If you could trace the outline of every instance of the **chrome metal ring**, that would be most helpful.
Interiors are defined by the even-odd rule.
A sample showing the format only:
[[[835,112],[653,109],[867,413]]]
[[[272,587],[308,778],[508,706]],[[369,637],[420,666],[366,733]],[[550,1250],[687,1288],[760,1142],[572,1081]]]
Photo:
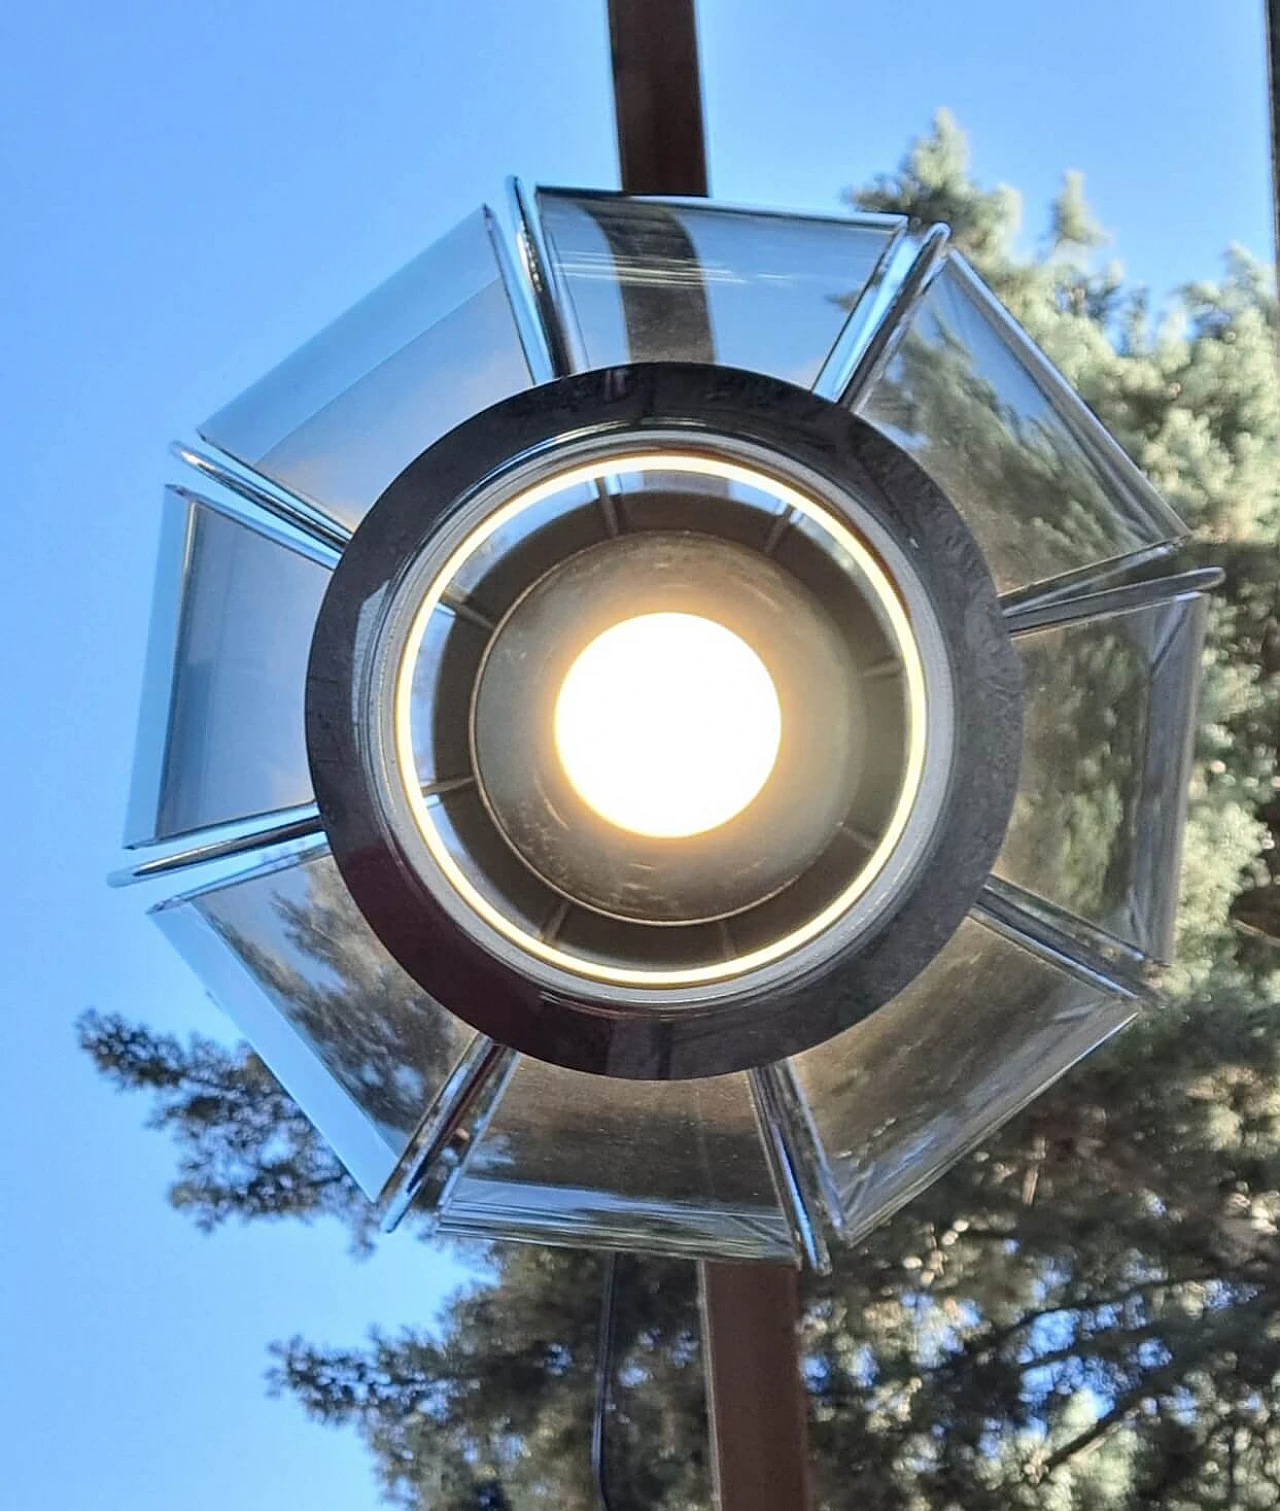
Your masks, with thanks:
[[[855,497],[782,457],[730,437],[674,431],[594,436],[569,443],[503,472],[469,498],[398,583],[370,661],[370,682],[380,690],[369,711],[378,720],[378,793],[405,854],[454,920],[485,948],[511,959],[510,948],[520,951],[519,967],[555,991],[584,990],[593,982],[609,986],[611,1002],[642,1007],[678,989],[684,1002],[701,1002],[738,990],[737,979],[763,972],[752,985],[772,984],[783,973],[805,970],[833,948],[845,947],[870,928],[910,878],[944,801],[952,751],[953,693],[937,620],[905,554]],[[651,968],[584,956],[550,943],[499,907],[474,883],[455,833],[437,821],[460,788],[424,791],[415,774],[411,704],[422,638],[433,615],[447,613],[449,592],[476,554],[506,526],[582,484],[606,489],[627,474],[706,476],[757,490],[814,525],[831,557],[866,585],[887,625],[902,666],[909,736],[900,786],[890,819],[867,856],[832,899],[785,934],[725,958],[696,965]]]

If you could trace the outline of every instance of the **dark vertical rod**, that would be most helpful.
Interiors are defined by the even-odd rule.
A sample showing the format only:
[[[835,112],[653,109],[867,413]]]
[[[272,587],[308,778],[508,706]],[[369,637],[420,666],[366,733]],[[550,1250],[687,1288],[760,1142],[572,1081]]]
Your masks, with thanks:
[[[593,1420],[591,1454],[600,1511],[614,1511],[610,1490],[607,1434],[612,1405],[615,1369],[614,1350],[617,1315],[617,1274],[619,1255],[610,1251],[604,1258],[600,1325],[598,1337],[596,1375],[596,1396]]]
[[[1269,106],[1270,110],[1274,251],[1277,268],[1280,273],[1280,0],[1265,0]]]
[[[806,1399],[798,1359],[798,1278],[795,1270],[781,1265],[705,1262],[700,1271],[717,1505],[724,1511],[801,1511],[813,1504],[808,1459]]]
[[[609,0],[608,7],[621,182],[625,193],[641,195],[705,196],[708,184],[694,0]]]

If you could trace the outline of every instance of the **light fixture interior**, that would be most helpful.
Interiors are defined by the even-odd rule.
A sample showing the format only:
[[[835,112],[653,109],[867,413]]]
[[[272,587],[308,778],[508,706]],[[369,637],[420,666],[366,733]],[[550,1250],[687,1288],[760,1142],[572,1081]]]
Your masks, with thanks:
[[[658,990],[729,981],[788,956],[848,917],[897,859],[925,777],[929,701],[917,619],[882,543],[858,520],[783,476],[701,445],[628,452],[617,443],[587,465],[544,465],[544,476],[524,486],[496,485],[472,503],[404,578],[386,649],[395,687],[388,740],[392,817],[408,815],[422,876],[472,933],[584,980]]]

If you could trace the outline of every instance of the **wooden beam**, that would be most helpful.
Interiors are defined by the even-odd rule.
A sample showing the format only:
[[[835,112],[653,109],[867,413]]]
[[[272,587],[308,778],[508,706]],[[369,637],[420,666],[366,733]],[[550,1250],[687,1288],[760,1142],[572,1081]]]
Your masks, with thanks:
[[[706,196],[708,186],[694,0],[609,0],[608,7],[621,182],[624,192],[639,195]]]
[[[792,1268],[774,1264],[704,1262],[700,1269],[716,1499],[721,1511],[804,1511],[813,1505],[808,1456],[806,1395],[800,1370],[798,1276]]]
[[[806,1511],[813,1504],[808,1460],[807,1409],[798,1337],[799,1302],[797,1272],[784,1265],[710,1262],[699,1265],[706,1368],[717,1507],[722,1511]],[[704,197],[708,186],[694,0],[608,0],[621,185],[628,194]],[[696,331],[708,362],[715,360],[705,288],[691,287],[681,318],[685,332]],[[633,348],[651,326],[641,292],[627,306]],[[598,1471],[605,1461],[599,1432],[595,1453]],[[669,237],[687,235],[673,216]],[[631,247],[614,245],[614,255],[630,256]],[[663,289],[663,309],[670,312],[670,289]],[[601,1476],[602,1498],[607,1498],[606,1480]]]

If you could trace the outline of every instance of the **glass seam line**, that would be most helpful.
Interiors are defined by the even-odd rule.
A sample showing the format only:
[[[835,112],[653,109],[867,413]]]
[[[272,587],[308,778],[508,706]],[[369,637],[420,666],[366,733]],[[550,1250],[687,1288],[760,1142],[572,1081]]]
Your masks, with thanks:
[[[919,239],[916,255],[894,289],[892,300],[872,329],[857,362],[836,401],[855,412],[890,360],[904,336],[912,317],[947,259],[950,236],[949,227],[940,223],[929,227]]]
[[[606,1252],[603,1258],[601,1309],[598,1335],[591,1443],[591,1464],[601,1511],[612,1511],[609,1487],[607,1429],[613,1403],[614,1356],[616,1336],[616,1306],[618,1251]]]
[[[802,1162],[792,1143],[783,1114],[777,1103],[775,1082],[767,1073],[773,1067],[757,1067],[748,1071],[748,1081],[764,1153],[778,1200],[787,1218],[793,1242],[806,1263],[819,1273],[829,1273],[830,1258],[821,1224],[810,1207],[802,1171]]]
[[[870,275],[857,297],[811,385],[811,391],[821,397],[837,403],[845,391],[876,332],[896,297],[909,268],[902,256],[909,235],[905,220],[891,234]]]
[[[799,1177],[809,1210],[818,1214],[838,1236],[843,1236],[844,1217],[837,1183],[805,1093],[802,1089],[792,1059],[775,1061],[761,1068],[763,1077],[769,1081],[784,1135],[796,1160]]]
[[[231,498],[195,492],[180,484],[169,484],[166,490],[191,505],[202,507],[219,516],[252,532],[261,538],[330,572],[337,566],[338,553],[295,528],[283,528],[277,517],[262,518],[255,509],[245,507],[238,496]]]
[[[552,249],[551,237],[544,223],[541,205],[542,197],[547,191],[535,185],[531,195],[520,182],[515,187],[522,228],[526,238],[530,272],[540,285],[544,327],[552,340],[552,349],[561,377],[589,369],[584,338],[579,325],[575,308],[562,279]]]
[[[517,258],[506,256],[504,270],[509,272],[518,290],[518,296],[527,313],[531,312],[534,325],[540,337],[540,355],[545,365],[545,380],[568,376],[573,370],[568,353],[565,328],[553,294],[546,242],[537,212],[522,181],[513,176],[507,180],[508,203],[514,224]]]
[[[296,528],[317,544],[332,552],[335,560],[350,539],[352,533],[308,501],[228,455],[215,457],[176,440],[170,446],[171,454],[187,466],[219,483],[233,493]]]
[[[190,616],[188,586],[193,568],[197,516],[194,508],[171,508],[167,489],[160,508],[160,536],[135,733],[132,767],[126,807],[123,847],[131,851],[156,840],[173,749],[175,716],[174,677]]]
[[[1174,575],[1167,570],[1182,545],[1182,540],[1173,539],[1059,573],[1051,577],[1005,591],[999,595],[1001,609],[1007,615],[1106,590],[1158,575]]]
[[[406,1214],[443,1152],[471,1118],[469,1150],[474,1150],[504,1090],[508,1072],[517,1057],[514,1051],[482,1034],[475,1035],[416,1128],[378,1197],[379,1225],[384,1234],[393,1231]],[[439,1196],[437,1212],[443,1209],[446,1196],[466,1162],[465,1156]]]
[[[1219,567],[1203,567],[1164,577],[1157,577],[1067,596],[1058,596],[1038,604],[1034,601],[1010,607],[1004,614],[1006,629],[1011,636],[1019,636],[1040,630],[1203,595],[1220,585],[1225,574]]]
[[[499,267],[500,278],[516,328],[525,363],[534,386],[552,380],[557,375],[547,332],[542,323],[531,278],[523,255],[513,256],[510,242],[503,227],[492,212],[488,210],[486,222],[493,251]],[[517,231],[517,251],[520,236]]]
[[[1163,1002],[1162,996],[1135,973],[1133,961],[1126,965],[1106,958],[1101,952],[1026,909],[1019,903],[1023,890],[1006,883],[988,881],[970,911],[975,920],[1084,982],[1147,1007],[1160,1007]]]
[[[569,351],[569,327],[564,296],[557,297],[555,275],[536,197],[531,201],[522,181],[512,176],[507,182],[508,198],[515,222],[519,269],[507,258],[503,265],[518,285],[520,297],[526,309],[532,311],[542,339],[541,352],[548,380],[571,376],[576,368]],[[597,482],[596,489],[608,535],[618,534],[616,506],[612,503],[609,484]],[[574,332],[577,345],[584,353],[585,347],[575,319]],[[580,366],[587,366],[584,354]]]
[[[780,1213],[767,1223],[737,1212],[713,1211],[714,1231],[708,1233],[705,1222],[711,1209],[698,1207],[692,1214],[693,1221],[670,1225],[670,1214],[659,1214],[664,1224],[660,1235],[635,1219],[635,1211],[588,1218],[586,1229],[576,1216],[568,1218],[543,1205],[510,1206],[499,1196],[496,1205],[481,1195],[460,1212],[451,1205],[441,1210],[435,1230],[440,1235],[533,1243],[543,1246],[612,1248],[622,1252],[713,1261],[734,1260],[773,1263],[799,1263],[789,1237],[778,1235]],[[642,1219],[650,1215],[646,1209],[639,1213]]]
[[[205,863],[247,854],[283,843],[322,834],[322,824],[316,805],[311,803],[292,810],[277,810],[259,818],[276,821],[219,839],[207,839],[202,843],[191,844],[189,835],[183,847],[113,872],[108,878],[108,884],[114,887],[129,885]],[[293,813],[295,817],[281,818],[283,813]]]
[[[1145,979],[1145,972],[1156,965],[1155,957],[1146,948],[1095,922],[1024,885],[1008,880],[993,871],[983,889],[1006,906],[1025,914],[1066,939],[1078,941],[1083,949],[1103,961],[1118,962],[1122,975],[1138,983]]]

